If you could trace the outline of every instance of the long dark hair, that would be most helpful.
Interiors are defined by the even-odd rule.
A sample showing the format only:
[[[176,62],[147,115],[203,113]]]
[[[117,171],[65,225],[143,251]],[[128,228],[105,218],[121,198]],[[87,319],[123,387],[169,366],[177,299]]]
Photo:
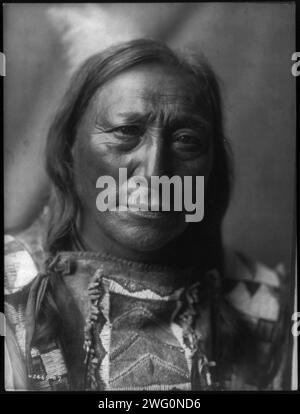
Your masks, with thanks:
[[[46,169],[53,187],[49,206],[48,225],[45,248],[52,256],[63,250],[67,250],[77,233],[76,223],[80,209],[80,204],[75,188],[73,177],[73,167],[72,150],[80,122],[90,101],[96,92],[107,82],[124,71],[140,64],[155,63],[177,68],[183,72],[193,76],[197,88],[210,114],[213,127],[213,162],[212,171],[205,199],[205,218],[200,224],[190,226],[189,236],[189,243],[206,245],[206,253],[207,267],[222,269],[222,262],[223,252],[221,230],[222,221],[229,202],[231,183],[231,170],[230,149],[223,132],[223,121],[222,104],[219,83],[214,72],[203,56],[190,54],[185,57],[176,53],[163,43],[149,39],[138,39],[111,47],[91,57],[83,63],[74,75],[60,107],[49,130],[46,149]],[[73,321],[65,321],[68,317],[67,312],[61,311],[61,303],[55,303],[52,293],[57,290],[50,280],[50,288],[44,290],[45,294],[40,309],[40,315],[36,310],[35,330],[31,343],[38,343],[49,340],[63,330],[59,328],[74,325]],[[58,300],[62,293],[58,292]],[[69,360],[69,366],[73,363]],[[51,280],[55,279],[50,275]]]

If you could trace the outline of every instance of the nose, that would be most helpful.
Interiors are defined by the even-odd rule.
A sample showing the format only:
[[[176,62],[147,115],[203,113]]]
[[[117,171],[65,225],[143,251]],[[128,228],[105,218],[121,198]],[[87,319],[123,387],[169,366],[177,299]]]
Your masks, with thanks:
[[[153,176],[159,176],[167,174],[167,165],[166,146],[163,137],[163,131],[159,128],[155,128],[149,133],[144,142],[137,151],[135,158],[134,174],[150,178]]]

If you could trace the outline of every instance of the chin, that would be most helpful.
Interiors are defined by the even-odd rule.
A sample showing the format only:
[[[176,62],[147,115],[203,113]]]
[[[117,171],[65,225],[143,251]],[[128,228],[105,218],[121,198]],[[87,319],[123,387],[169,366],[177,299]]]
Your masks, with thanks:
[[[123,229],[121,233],[120,230],[118,234],[115,238],[119,243],[129,249],[141,252],[147,252],[156,251],[164,247],[176,237],[176,234],[173,234],[174,230],[172,231],[166,232],[166,230],[158,229],[138,227],[140,228],[129,227],[131,228]]]
[[[157,251],[164,247],[178,236],[185,230],[185,226],[180,225],[179,223],[171,225],[160,225],[148,223],[132,223],[122,221],[111,223],[109,231],[113,236],[114,240],[119,244],[131,250],[139,252],[146,252]]]
[[[99,227],[110,237],[121,246],[127,249],[138,252],[145,252],[158,251],[167,245],[185,231],[187,224],[178,216],[170,216],[167,218],[151,220],[126,214],[110,214],[100,216],[102,222],[98,221]]]

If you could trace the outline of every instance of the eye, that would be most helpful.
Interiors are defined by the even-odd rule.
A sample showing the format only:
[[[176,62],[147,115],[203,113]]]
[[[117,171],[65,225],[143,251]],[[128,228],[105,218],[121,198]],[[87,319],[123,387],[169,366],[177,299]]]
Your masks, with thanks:
[[[112,132],[117,136],[128,138],[135,137],[133,138],[140,136],[141,132],[141,128],[137,125],[125,125],[121,126],[113,128]]]
[[[189,154],[192,156],[200,156],[207,152],[209,143],[208,135],[203,131],[199,131],[187,129],[183,129],[175,132],[172,136],[173,147],[176,152],[182,154]]]
[[[203,142],[203,133],[194,130],[190,130],[186,129],[187,130],[179,130],[174,133],[173,134],[172,139],[173,137],[173,142],[180,145],[187,145],[202,146]]]
[[[179,133],[181,134],[176,134],[174,138],[174,141],[177,142],[184,144],[193,144],[197,145],[198,141],[197,135],[196,137],[195,134],[185,133]]]

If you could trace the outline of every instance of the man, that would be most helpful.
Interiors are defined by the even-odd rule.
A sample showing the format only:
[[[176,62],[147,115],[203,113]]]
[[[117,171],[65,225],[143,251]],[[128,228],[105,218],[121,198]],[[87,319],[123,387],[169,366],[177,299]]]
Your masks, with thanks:
[[[272,389],[277,380],[281,385],[280,356],[277,352],[285,339],[279,275],[261,265],[253,264],[242,255],[228,254],[222,245],[221,224],[229,201],[230,185],[230,161],[228,143],[223,134],[222,110],[219,88],[213,71],[203,58],[181,57],[159,42],[142,38],[110,48],[86,61],[75,75],[49,132],[46,151],[48,173],[54,189],[43,221],[16,238],[7,238],[7,315],[16,347],[21,355],[18,362],[28,376],[24,389],[73,390]],[[141,176],[146,184],[154,177],[177,177],[184,183],[186,177],[192,177],[192,196],[196,191],[197,177],[204,177],[204,219],[198,222],[187,222],[185,204],[179,212],[171,202],[167,212],[151,186],[145,186],[134,206],[122,205],[122,185],[114,186],[117,208],[100,211],[97,207],[99,177],[111,177],[118,185],[120,169],[126,169],[128,179]],[[126,185],[127,201],[132,195],[132,189]],[[157,211],[152,211],[150,200],[154,202]],[[257,294],[248,295],[249,287]]]

